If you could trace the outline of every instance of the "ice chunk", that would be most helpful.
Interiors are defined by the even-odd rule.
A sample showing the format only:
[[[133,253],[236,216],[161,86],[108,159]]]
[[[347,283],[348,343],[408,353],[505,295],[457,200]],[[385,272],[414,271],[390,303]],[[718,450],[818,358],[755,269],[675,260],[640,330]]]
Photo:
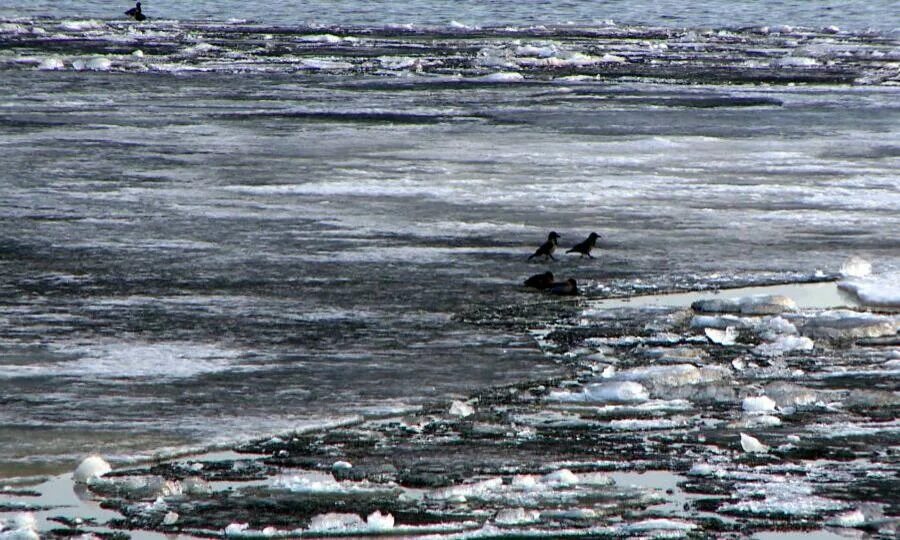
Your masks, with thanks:
[[[704,333],[711,342],[721,345],[726,346],[734,345],[739,334],[738,329],[732,326],[730,326],[723,330],[712,328],[705,328]]]
[[[249,523],[230,523],[224,530],[224,536],[239,536],[243,534],[249,527]]]
[[[379,531],[388,530],[393,528],[395,523],[395,519],[390,513],[384,514],[377,510],[368,516],[367,515],[366,523],[369,529]]]
[[[498,83],[507,83],[524,81],[524,77],[521,73],[515,72],[496,72],[498,73],[493,73],[483,76],[478,79],[483,82]]]
[[[76,483],[89,483],[93,480],[102,476],[108,473],[112,470],[111,466],[101,457],[97,455],[91,455],[83,460],[78,466],[73,474],[73,478]]]
[[[365,523],[359,515],[350,513],[328,513],[314,516],[311,520],[309,527],[310,531],[318,532],[362,529]]]
[[[680,520],[659,518],[654,519],[649,519],[626,525],[624,528],[625,531],[630,533],[662,530],[673,531],[687,531],[696,529],[696,525],[692,523]]]
[[[744,411],[748,412],[757,413],[774,411],[776,408],[776,402],[767,396],[763,395],[764,396],[752,397],[748,397],[743,400],[742,407]]]
[[[169,526],[175,524],[179,518],[179,514],[175,512],[171,511],[164,516],[163,520],[163,524]]]
[[[584,391],[585,401],[612,402],[634,402],[645,401],[649,399],[649,395],[645,387],[638,383],[629,381],[622,382],[598,383],[588,385]]]
[[[780,58],[773,61],[773,65],[784,67],[815,67],[820,65],[819,61],[814,58],[798,56],[789,56]]]
[[[698,368],[691,364],[675,364],[671,365],[639,367],[620,371],[615,375],[616,380],[637,381],[643,383],[666,387],[691,385],[721,380],[729,374],[728,370],[713,366]]]
[[[465,417],[473,415],[475,412],[474,408],[470,405],[466,403],[459,401],[454,400],[449,409],[449,414],[460,417]]]
[[[865,516],[862,511],[857,509],[855,510],[836,515],[827,523],[830,525],[848,528],[861,526],[865,524],[866,520]]]
[[[519,507],[520,508],[508,509],[504,509],[499,511],[494,519],[495,523],[503,525],[511,525],[528,524],[538,522],[540,519],[540,512],[536,510],[529,510]]]
[[[541,480],[543,483],[556,486],[572,486],[577,485],[579,481],[578,476],[568,469],[561,469],[545,475]]]
[[[840,270],[841,274],[848,277],[864,277],[870,275],[873,267],[869,262],[857,256],[850,256],[843,264]]]
[[[696,315],[691,319],[690,327],[696,329],[701,329],[712,328],[721,330],[725,330],[730,327],[741,328],[750,326],[749,320],[731,315],[710,316],[708,315]]]
[[[765,319],[756,326],[756,332],[765,340],[770,341],[774,341],[781,335],[795,335],[799,332],[794,324],[780,316],[770,317]]]
[[[352,464],[346,461],[337,461],[332,464],[332,469],[350,469],[352,468]]]
[[[862,305],[878,308],[900,308],[900,272],[860,279],[845,280],[838,283],[838,288],[852,294]]]
[[[753,349],[754,353],[764,356],[780,356],[793,351],[811,351],[814,347],[814,343],[810,338],[798,336],[780,336],[773,342],[760,344]]]
[[[746,452],[751,453],[767,453],[769,448],[754,437],[751,436],[744,433],[740,433],[740,441],[742,449]]]
[[[18,514],[8,519],[0,518],[0,540],[39,540],[40,537],[37,531],[37,522],[34,515],[29,512]]]
[[[694,311],[712,313],[739,313],[749,315],[778,314],[788,311],[797,311],[797,304],[791,299],[782,295],[754,295],[732,299],[723,299],[719,298],[709,299],[703,299],[693,302],[691,306]]]
[[[38,69],[43,70],[59,70],[64,68],[64,63],[60,58],[56,57],[50,57],[42,60],[38,66]]]
[[[848,310],[835,310],[824,312],[805,320],[801,326],[801,334],[816,338],[837,339],[870,338],[885,336],[891,336],[897,333],[898,327],[898,318],[857,312]]]

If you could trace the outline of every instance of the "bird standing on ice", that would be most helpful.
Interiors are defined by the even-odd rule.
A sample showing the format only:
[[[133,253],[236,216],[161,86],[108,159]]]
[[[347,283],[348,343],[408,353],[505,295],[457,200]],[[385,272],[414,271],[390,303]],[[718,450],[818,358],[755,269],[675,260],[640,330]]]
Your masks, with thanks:
[[[143,21],[147,18],[142,12],[141,6],[141,2],[136,2],[135,7],[130,9],[125,12],[125,14],[134,19],[138,21]]]
[[[560,235],[554,231],[549,233],[547,241],[542,244],[528,259],[529,260],[539,256],[543,256],[552,260],[556,260],[552,255],[556,249]]]
[[[565,252],[570,253],[575,252],[580,253],[582,258],[585,254],[590,258],[595,258],[589,253],[596,245],[596,240],[602,237],[593,231],[585,240],[577,244]]]

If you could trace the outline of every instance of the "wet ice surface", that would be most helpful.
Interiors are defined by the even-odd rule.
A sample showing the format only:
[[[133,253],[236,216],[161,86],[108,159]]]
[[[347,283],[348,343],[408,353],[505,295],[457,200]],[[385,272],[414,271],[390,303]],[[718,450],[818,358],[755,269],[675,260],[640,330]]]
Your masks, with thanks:
[[[148,25],[40,19],[0,24],[0,339],[0,476],[21,476],[71,470],[87,453],[102,452],[118,471],[140,461],[266,437],[248,448],[266,453],[197,468],[192,459],[109,478],[91,488],[127,517],[111,526],[241,533],[293,531],[364,534],[386,529],[411,534],[504,535],[506,530],[582,535],[757,531],[842,525],[890,532],[897,510],[891,494],[896,461],[896,280],[900,202],[897,190],[897,41],[890,35],[819,28],[669,29],[601,25],[558,28],[281,28],[247,24],[158,22]],[[839,278],[821,305],[781,290],[747,290],[737,295],[786,294],[797,302],[721,302],[720,289]],[[547,265],[524,262],[551,229],[569,246],[593,229],[604,234],[592,261],[568,256]],[[549,268],[561,278],[576,277],[585,297],[562,300],[521,290],[522,279]],[[700,290],[685,297],[622,298]],[[10,494],[15,506],[42,500]],[[696,313],[686,311],[697,300],[712,300]],[[35,509],[44,532],[49,511]]]
[[[900,521],[897,490],[900,401],[897,397],[898,315],[812,308],[782,301],[783,312],[732,316],[714,315],[685,306],[597,309],[603,301],[585,299],[569,306],[570,314],[562,320],[545,311],[551,331],[538,333],[542,350],[565,368],[566,376],[490,388],[460,401],[435,403],[414,414],[372,416],[328,430],[286,433],[241,446],[237,454],[191,458],[134,469],[120,469],[88,481],[88,489],[108,507],[122,514],[106,524],[112,528],[140,528],[205,536],[337,536],[382,534],[457,538],[529,535],[601,537],[688,536],[745,537],[763,531],[833,531],[851,529],[871,538],[894,538]],[[733,303],[772,306],[772,296],[722,292],[714,297],[726,308]],[[788,336],[810,339],[814,347],[768,354],[760,348]],[[720,324],[719,316],[739,331],[733,341],[724,345],[708,338],[703,329]],[[812,321],[845,321],[824,336]],[[879,335],[858,332],[878,320]],[[491,316],[476,324],[497,324]]]

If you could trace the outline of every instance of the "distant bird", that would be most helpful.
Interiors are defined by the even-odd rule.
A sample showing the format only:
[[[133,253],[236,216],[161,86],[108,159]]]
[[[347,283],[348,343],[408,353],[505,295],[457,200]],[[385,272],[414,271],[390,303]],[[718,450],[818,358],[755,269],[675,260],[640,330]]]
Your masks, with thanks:
[[[534,275],[525,280],[524,285],[527,287],[531,287],[540,290],[544,290],[550,288],[554,282],[554,276],[552,272],[548,271],[544,273]]]
[[[146,20],[146,16],[142,14],[141,6],[141,2],[136,2],[135,7],[130,9],[125,12],[125,14],[134,19],[138,21],[142,21]]]
[[[563,296],[574,296],[579,294],[576,281],[577,280],[571,278],[563,282],[558,282],[554,283],[550,286],[549,291],[551,294]]]
[[[596,245],[596,240],[602,237],[593,231],[585,240],[577,244],[565,252],[570,253],[575,252],[580,253],[582,258],[585,254],[590,258],[595,258],[589,253]]]
[[[542,244],[528,259],[529,261],[535,257],[542,256],[553,260],[557,260],[552,255],[556,249],[560,235],[555,232],[550,232],[547,241]]]

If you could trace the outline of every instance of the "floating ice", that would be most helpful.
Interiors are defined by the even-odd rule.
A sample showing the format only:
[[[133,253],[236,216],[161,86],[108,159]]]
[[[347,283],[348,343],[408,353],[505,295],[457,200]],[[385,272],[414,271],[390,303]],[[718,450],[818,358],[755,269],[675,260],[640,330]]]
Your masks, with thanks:
[[[895,335],[898,330],[898,317],[884,316],[847,310],[834,310],[820,313],[805,320],[800,327],[801,333],[816,338],[837,339],[860,338],[870,338]]]
[[[93,480],[102,476],[112,471],[111,465],[98,455],[93,455],[84,459],[78,466],[73,474],[73,478],[76,483],[89,483]]]
[[[779,335],[795,335],[799,332],[794,324],[780,316],[766,318],[758,324],[755,329],[762,339],[769,341],[773,341],[777,339]]]
[[[839,514],[835,516],[830,520],[828,522],[829,525],[848,528],[857,527],[864,525],[866,521],[865,516],[862,511],[857,509],[855,510]]]
[[[503,509],[499,511],[494,519],[495,523],[503,525],[517,525],[534,523],[540,521],[540,512],[537,510],[529,510],[519,507],[520,508],[508,509]]]
[[[61,29],[71,31],[77,31],[94,30],[104,28],[106,25],[102,22],[98,20],[79,20],[77,21],[65,21],[59,25]]]
[[[769,447],[762,443],[756,438],[740,432],[740,441],[742,449],[746,452],[751,453],[763,453],[768,452]]]
[[[492,73],[478,78],[478,81],[494,83],[503,83],[520,82],[525,80],[524,76],[520,73],[516,72],[498,72],[496,73]]]
[[[224,536],[241,536],[249,527],[249,523],[230,523],[224,530]]]
[[[581,394],[560,393],[552,392],[550,398],[553,399],[556,395],[560,401],[617,402],[637,402],[649,400],[649,395],[645,387],[638,383],[629,381],[621,382],[597,383],[588,385]],[[565,399],[563,394],[569,394],[572,399]]]
[[[315,532],[338,531],[363,529],[365,523],[359,515],[350,513],[328,513],[314,516],[311,520],[308,530]]]
[[[395,522],[394,516],[389,513],[383,514],[377,510],[368,516],[367,515],[366,523],[369,529],[379,531],[393,529]]]
[[[557,52],[556,48],[551,46],[539,47],[531,45],[518,46],[515,51],[516,56],[546,58],[554,56]]]
[[[757,413],[774,411],[776,408],[776,402],[767,396],[763,395],[764,396],[752,397],[748,397],[743,400],[742,409],[747,412]]]
[[[176,523],[180,517],[178,513],[170,511],[163,517],[163,524],[168,526],[172,525]]]
[[[33,513],[20,513],[8,519],[0,518],[0,540],[39,540],[40,536],[37,531],[37,522]]]
[[[560,469],[544,476],[541,481],[546,484],[556,486],[572,486],[578,484],[579,480],[578,476],[568,469]]]
[[[797,310],[797,305],[791,298],[781,295],[773,295],[763,294],[729,299],[704,299],[696,301],[691,304],[692,309],[697,312],[726,313],[739,313],[747,315],[772,315]]]
[[[773,342],[760,344],[753,349],[753,352],[759,355],[772,357],[776,356],[780,356],[793,351],[811,351],[814,347],[814,342],[810,338],[798,336],[780,336]]]
[[[666,387],[691,385],[720,380],[726,377],[729,373],[727,369],[714,366],[699,368],[691,364],[674,364],[670,365],[639,367],[620,371],[615,374],[614,378],[627,381],[633,381]]]
[[[351,469],[353,465],[349,462],[345,461],[337,461],[332,464],[332,469]]]
[[[734,345],[736,343],[736,339],[739,335],[738,328],[730,326],[723,330],[715,328],[705,328],[704,333],[711,342],[721,345],[726,346]]]
[[[331,34],[320,34],[316,35],[309,35],[300,37],[299,40],[305,42],[329,44],[352,43],[357,42],[359,38],[347,37],[342,37]]]
[[[820,62],[814,58],[798,56],[789,56],[780,58],[773,61],[773,65],[783,67],[815,67],[820,65]]]
[[[111,62],[108,58],[100,57],[96,57],[85,60],[81,60],[81,59],[73,61],[72,65],[77,70],[82,70],[105,71],[111,69]]]
[[[38,66],[38,69],[43,70],[58,70],[64,68],[64,63],[60,58],[56,57],[50,57],[42,60]]]
[[[697,528],[696,524],[680,520],[658,518],[656,519],[649,519],[623,526],[623,530],[629,533],[663,530],[670,531],[689,531]]]
[[[860,279],[846,280],[838,283],[838,288],[851,294],[863,305],[875,308],[900,308],[900,272]]]
[[[745,500],[732,504],[723,505],[720,510],[726,513],[738,514],[788,516],[813,516],[844,509],[847,505],[841,502],[814,495],[813,490],[809,485],[790,479],[774,477],[762,483],[749,484],[738,488],[738,495]]]
[[[730,327],[741,328],[745,328],[751,326],[750,320],[730,315],[715,316],[703,315],[695,315],[691,321],[690,327],[694,329],[703,329],[710,328],[724,330]]]
[[[451,415],[461,417],[467,417],[473,415],[475,412],[474,408],[470,405],[464,402],[456,400],[452,402],[448,412]]]

